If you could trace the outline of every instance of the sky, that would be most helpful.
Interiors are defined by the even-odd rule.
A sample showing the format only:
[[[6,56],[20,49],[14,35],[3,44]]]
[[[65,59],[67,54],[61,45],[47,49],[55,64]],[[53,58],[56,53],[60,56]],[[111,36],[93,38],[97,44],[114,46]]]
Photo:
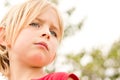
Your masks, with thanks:
[[[120,24],[119,20],[120,22],[120,1],[118,0],[60,0],[60,3],[59,8],[63,14],[66,10],[67,10],[71,8],[72,7],[76,7],[76,9],[72,16],[68,19],[70,19],[68,23],[76,24],[77,23],[83,19],[85,16],[86,18],[86,19],[82,28],[82,29],[73,36],[67,38],[63,41],[59,52],[62,53],[67,53],[71,52],[76,53],[80,52],[80,50],[84,49],[88,51],[89,51],[93,48],[101,48],[105,51],[107,51],[109,49],[113,42],[114,42],[119,39],[120,39],[120,32],[119,30]],[[8,9],[9,8],[4,8],[3,3],[6,0],[1,0],[0,5],[0,15],[1,19],[2,17],[6,12]],[[23,0],[10,0],[11,4],[13,5],[25,1]],[[63,15],[64,19],[67,21],[68,18],[69,17],[64,14]],[[1,77],[0,80],[2,80]]]
[[[119,6],[120,2],[119,0],[75,0],[69,0],[70,5],[69,3],[67,6],[66,4],[68,1],[68,0],[62,0],[62,5],[66,5],[61,8],[64,11],[63,9],[67,9],[66,10],[72,6],[76,6],[77,9],[76,10],[73,14],[74,15],[70,18],[71,20],[70,24],[71,23],[75,24],[76,23],[83,19],[85,16],[86,18],[85,22],[82,28],[79,32],[77,32],[75,36],[71,36],[70,38],[65,39],[63,45],[64,46],[62,49],[64,48],[64,50],[62,50],[62,53],[67,53],[72,52],[76,53],[80,52],[80,50],[84,49],[88,51],[92,49],[90,48],[100,48],[104,50],[104,51],[109,50],[110,46],[117,40],[120,39],[120,33],[119,29],[120,25],[120,10],[119,12],[120,4]]]

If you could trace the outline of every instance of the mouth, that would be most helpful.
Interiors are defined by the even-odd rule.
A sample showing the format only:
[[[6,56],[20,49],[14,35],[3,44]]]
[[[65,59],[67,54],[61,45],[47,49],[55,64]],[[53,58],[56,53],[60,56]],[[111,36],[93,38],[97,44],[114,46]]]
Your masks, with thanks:
[[[39,42],[34,44],[37,45],[46,49],[49,50],[48,47],[48,45],[44,42]]]

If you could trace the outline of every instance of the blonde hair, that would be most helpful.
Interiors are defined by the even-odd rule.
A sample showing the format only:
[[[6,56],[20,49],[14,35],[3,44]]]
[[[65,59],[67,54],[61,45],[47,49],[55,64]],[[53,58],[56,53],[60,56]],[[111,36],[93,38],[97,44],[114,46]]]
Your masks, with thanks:
[[[11,45],[13,45],[16,39],[20,32],[23,28],[27,27],[28,24],[40,14],[42,9],[46,6],[50,6],[55,10],[58,17],[59,24],[60,28],[61,36],[62,38],[63,32],[63,25],[61,17],[59,14],[59,13],[54,5],[46,0],[29,0],[27,1],[22,4],[14,6],[13,8],[9,10],[9,11],[5,16],[1,22],[0,24],[0,28],[1,27],[5,29],[1,31],[0,34],[0,39],[3,39],[4,37],[4,41],[5,41]],[[5,76],[8,75],[9,71],[9,58],[7,48],[7,46],[0,44],[0,72],[2,72]]]

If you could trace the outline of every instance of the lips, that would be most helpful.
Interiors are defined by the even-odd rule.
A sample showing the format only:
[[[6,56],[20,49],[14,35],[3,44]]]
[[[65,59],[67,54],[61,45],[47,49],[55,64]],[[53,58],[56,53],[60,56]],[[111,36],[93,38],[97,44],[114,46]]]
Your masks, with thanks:
[[[48,50],[49,50],[48,47],[48,45],[44,42],[37,42],[39,43],[35,43],[35,45],[42,46],[46,48]]]

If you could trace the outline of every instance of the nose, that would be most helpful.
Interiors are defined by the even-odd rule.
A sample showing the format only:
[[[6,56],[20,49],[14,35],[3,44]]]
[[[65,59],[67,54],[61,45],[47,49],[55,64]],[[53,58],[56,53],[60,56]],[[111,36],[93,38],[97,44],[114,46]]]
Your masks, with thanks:
[[[50,39],[50,32],[48,27],[44,26],[41,31],[41,37],[43,37],[47,39]]]
[[[43,37],[47,39],[50,39],[50,34],[48,33],[42,33],[41,37]]]

